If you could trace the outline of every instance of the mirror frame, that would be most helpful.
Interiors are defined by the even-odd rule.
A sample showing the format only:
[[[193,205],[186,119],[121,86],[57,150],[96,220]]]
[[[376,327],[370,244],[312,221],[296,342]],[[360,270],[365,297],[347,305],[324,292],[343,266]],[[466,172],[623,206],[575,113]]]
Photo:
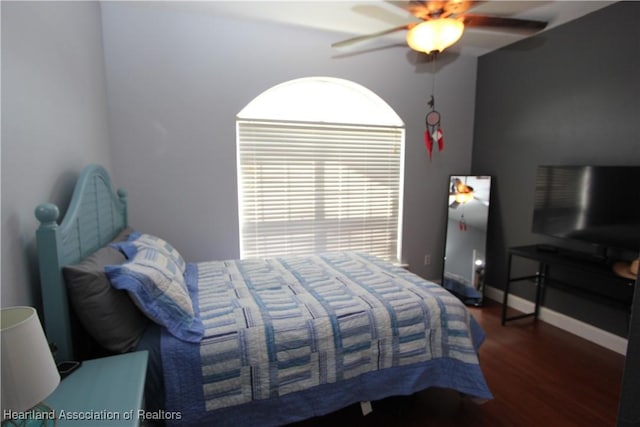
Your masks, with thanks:
[[[467,305],[482,306],[484,297],[484,279],[486,266],[487,234],[492,182],[494,178],[490,175],[473,175],[451,174],[448,179],[446,227],[445,232],[441,285]],[[452,269],[450,259],[449,266],[449,272],[447,266],[447,254],[451,259],[451,253],[448,254],[448,249],[451,250],[453,242],[452,237],[458,231],[466,232],[469,231],[484,230],[484,237],[475,232],[474,238],[470,244],[475,246],[467,255],[472,256],[468,264],[469,274],[461,274]],[[451,216],[453,209],[459,209],[462,208],[457,224],[456,231],[451,229],[453,220]],[[471,199],[464,197],[467,190],[467,182],[469,187],[475,187],[471,193]],[[462,179],[457,190],[455,183],[455,179]],[[465,207],[469,212],[470,217],[464,218]],[[481,182],[486,180],[487,184],[480,186]],[[462,195],[455,198],[454,193]],[[478,243],[481,238],[483,243]],[[470,205],[474,209],[468,209]],[[473,203],[477,205],[468,204]]]

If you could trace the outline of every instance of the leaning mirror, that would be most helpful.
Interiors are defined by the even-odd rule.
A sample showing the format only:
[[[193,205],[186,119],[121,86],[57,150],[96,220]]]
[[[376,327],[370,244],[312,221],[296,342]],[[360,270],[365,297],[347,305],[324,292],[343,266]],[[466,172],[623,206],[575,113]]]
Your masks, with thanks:
[[[491,176],[475,176],[453,175],[449,178],[448,195],[448,216],[446,232],[445,251],[442,285],[459,298],[466,304],[478,306],[482,304],[484,279],[487,229],[490,196]]]

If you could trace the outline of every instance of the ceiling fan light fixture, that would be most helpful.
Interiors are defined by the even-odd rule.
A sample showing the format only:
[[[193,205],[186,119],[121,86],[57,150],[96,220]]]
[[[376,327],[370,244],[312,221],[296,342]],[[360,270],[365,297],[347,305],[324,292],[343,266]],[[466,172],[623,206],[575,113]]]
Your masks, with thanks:
[[[474,195],[471,191],[471,193],[457,193],[453,196],[455,201],[460,204],[465,204],[473,200],[474,199]]]
[[[416,51],[428,53],[436,52],[441,52],[455,43],[461,38],[464,30],[464,25],[462,21],[454,18],[440,18],[423,22],[415,26],[408,31],[406,36],[406,40],[409,46]]]

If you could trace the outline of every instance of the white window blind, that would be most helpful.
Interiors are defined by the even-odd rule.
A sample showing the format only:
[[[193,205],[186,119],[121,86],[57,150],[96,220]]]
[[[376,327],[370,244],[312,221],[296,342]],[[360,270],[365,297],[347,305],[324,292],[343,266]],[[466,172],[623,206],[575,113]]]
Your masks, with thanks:
[[[397,261],[400,244],[399,238],[404,134],[403,128],[301,122],[237,120],[241,251],[242,258],[314,253],[337,250],[351,250],[364,251],[390,261]]]

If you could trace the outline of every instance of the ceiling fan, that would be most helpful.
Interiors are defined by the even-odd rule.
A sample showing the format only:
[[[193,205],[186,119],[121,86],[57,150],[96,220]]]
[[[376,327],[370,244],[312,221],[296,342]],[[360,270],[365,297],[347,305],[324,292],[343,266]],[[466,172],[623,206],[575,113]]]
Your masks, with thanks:
[[[474,188],[466,184],[466,178],[464,183],[460,178],[457,178],[452,179],[449,195],[450,200],[449,205],[450,208],[455,209],[459,206],[470,202],[476,200],[482,204],[488,207],[488,202],[479,198],[476,196]]]
[[[482,28],[534,33],[545,28],[548,23],[541,21],[472,14],[467,12],[484,1],[454,0],[436,0],[418,1],[413,0],[409,1],[391,1],[391,3],[406,10],[423,22],[411,23],[370,34],[355,37],[332,44],[332,47],[342,47],[407,29],[407,43],[412,49],[429,54],[442,51],[457,42],[463,34],[465,28]]]

